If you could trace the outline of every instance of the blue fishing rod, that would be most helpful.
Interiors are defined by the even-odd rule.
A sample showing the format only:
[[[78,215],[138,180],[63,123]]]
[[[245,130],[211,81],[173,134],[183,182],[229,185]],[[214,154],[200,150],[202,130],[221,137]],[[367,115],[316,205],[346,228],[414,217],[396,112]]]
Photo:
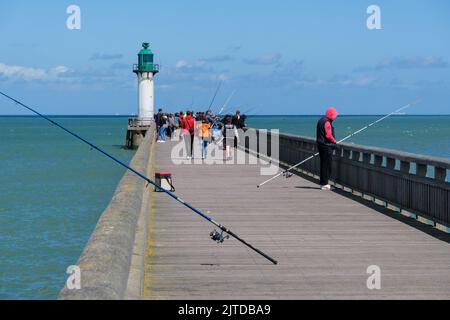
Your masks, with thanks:
[[[231,236],[259,254],[270,261],[274,264],[277,264],[277,261],[250,244],[226,227],[220,224],[207,215],[202,212],[183,200],[173,193],[163,188],[155,182],[147,177],[143,174],[135,170],[123,162],[103,150],[77,134],[61,125],[55,121],[44,115],[32,108],[6,94],[0,91],[0,94],[19,105],[25,108],[71,135],[77,139],[83,142],[112,160],[138,176],[161,191],[165,193],[175,200],[179,202],[199,215],[214,225],[222,231],[220,232],[214,230],[210,235],[211,239],[218,243],[222,243]]]

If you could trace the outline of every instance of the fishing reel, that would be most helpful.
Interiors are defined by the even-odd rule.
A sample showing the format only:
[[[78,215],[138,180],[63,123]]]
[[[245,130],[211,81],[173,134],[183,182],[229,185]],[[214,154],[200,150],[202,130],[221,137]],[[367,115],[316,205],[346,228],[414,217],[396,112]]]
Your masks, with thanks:
[[[293,175],[294,174],[288,171],[284,171],[283,174],[283,176],[287,179],[292,177]]]
[[[215,228],[210,234],[211,239],[216,242],[219,243],[223,243],[225,240],[230,238],[230,236],[228,234],[224,235],[224,231],[222,231],[219,233]]]

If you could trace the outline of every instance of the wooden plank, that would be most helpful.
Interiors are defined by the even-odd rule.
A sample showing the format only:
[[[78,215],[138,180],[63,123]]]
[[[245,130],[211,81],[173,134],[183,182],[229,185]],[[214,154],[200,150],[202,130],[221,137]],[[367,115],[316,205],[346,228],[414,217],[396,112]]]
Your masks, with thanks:
[[[318,190],[316,184],[296,176],[288,180],[281,178],[257,190],[256,185],[268,177],[260,175],[260,165],[174,165],[170,157],[175,142],[157,145],[157,171],[172,171],[177,195],[211,216],[265,252],[279,260],[279,265],[273,265],[232,238],[220,246],[208,238],[213,226],[188,209],[161,193],[153,193],[153,204],[154,223],[150,226],[151,246],[146,262],[144,298],[151,299],[402,299],[450,299],[450,247],[446,236],[440,240],[392,217],[337,193]],[[365,284],[369,275],[365,272],[370,264],[381,267],[381,290],[369,290]]]

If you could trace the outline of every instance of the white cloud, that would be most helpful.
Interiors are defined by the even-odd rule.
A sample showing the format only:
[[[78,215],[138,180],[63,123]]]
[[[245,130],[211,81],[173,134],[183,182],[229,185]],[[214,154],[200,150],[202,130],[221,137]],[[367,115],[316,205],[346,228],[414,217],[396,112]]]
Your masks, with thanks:
[[[357,72],[380,71],[388,70],[401,69],[444,69],[448,67],[448,62],[444,58],[440,57],[430,56],[424,57],[397,57],[386,59],[380,62],[373,66],[361,66],[357,67],[352,71]]]
[[[49,69],[37,68],[23,66],[11,65],[7,65],[0,62],[0,77],[9,80],[34,81],[57,81],[60,75],[67,73],[71,71],[71,69],[65,66],[57,66]]]
[[[55,67],[50,69],[49,72],[49,73],[54,74],[60,74],[64,73],[69,72],[72,70],[65,66],[57,66]]]
[[[122,54],[116,54],[100,53],[96,53],[91,56],[90,60],[94,61],[97,60],[112,60],[124,58]]]
[[[201,62],[212,63],[216,63],[233,61],[235,59],[230,55],[218,55],[210,57],[200,59],[199,61]]]
[[[218,75],[217,75],[216,79],[220,81],[227,81],[231,79],[230,76],[229,76],[225,74],[220,74]]]
[[[46,72],[44,69],[27,67],[19,66],[11,66],[0,63],[0,76],[11,79],[12,78],[22,79],[26,81],[38,80],[42,80],[46,78]]]
[[[248,64],[259,65],[270,65],[278,63],[281,60],[282,56],[280,53],[268,53],[257,58],[245,59],[244,58],[244,62]]]
[[[188,61],[182,60],[178,60],[175,65],[176,68],[178,69],[186,67],[187,67],[190,65],[186,62]]]

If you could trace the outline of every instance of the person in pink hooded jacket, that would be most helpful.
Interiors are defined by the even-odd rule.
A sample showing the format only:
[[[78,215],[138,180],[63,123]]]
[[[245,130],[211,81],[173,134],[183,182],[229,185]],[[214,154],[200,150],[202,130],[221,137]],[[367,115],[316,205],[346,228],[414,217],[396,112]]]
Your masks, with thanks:
[[[320,184],[322,190],[330,190],[331,188],[329,181],[332,171],[332,157],[336,143],[335,132],[333,125],[333,121],[337,118],[338,114],[335,108],[331,107],[327,109],[325,116],[324,116],[318,121],[317,126],[317,136],[316,140],[319,152],[320,162]]]

